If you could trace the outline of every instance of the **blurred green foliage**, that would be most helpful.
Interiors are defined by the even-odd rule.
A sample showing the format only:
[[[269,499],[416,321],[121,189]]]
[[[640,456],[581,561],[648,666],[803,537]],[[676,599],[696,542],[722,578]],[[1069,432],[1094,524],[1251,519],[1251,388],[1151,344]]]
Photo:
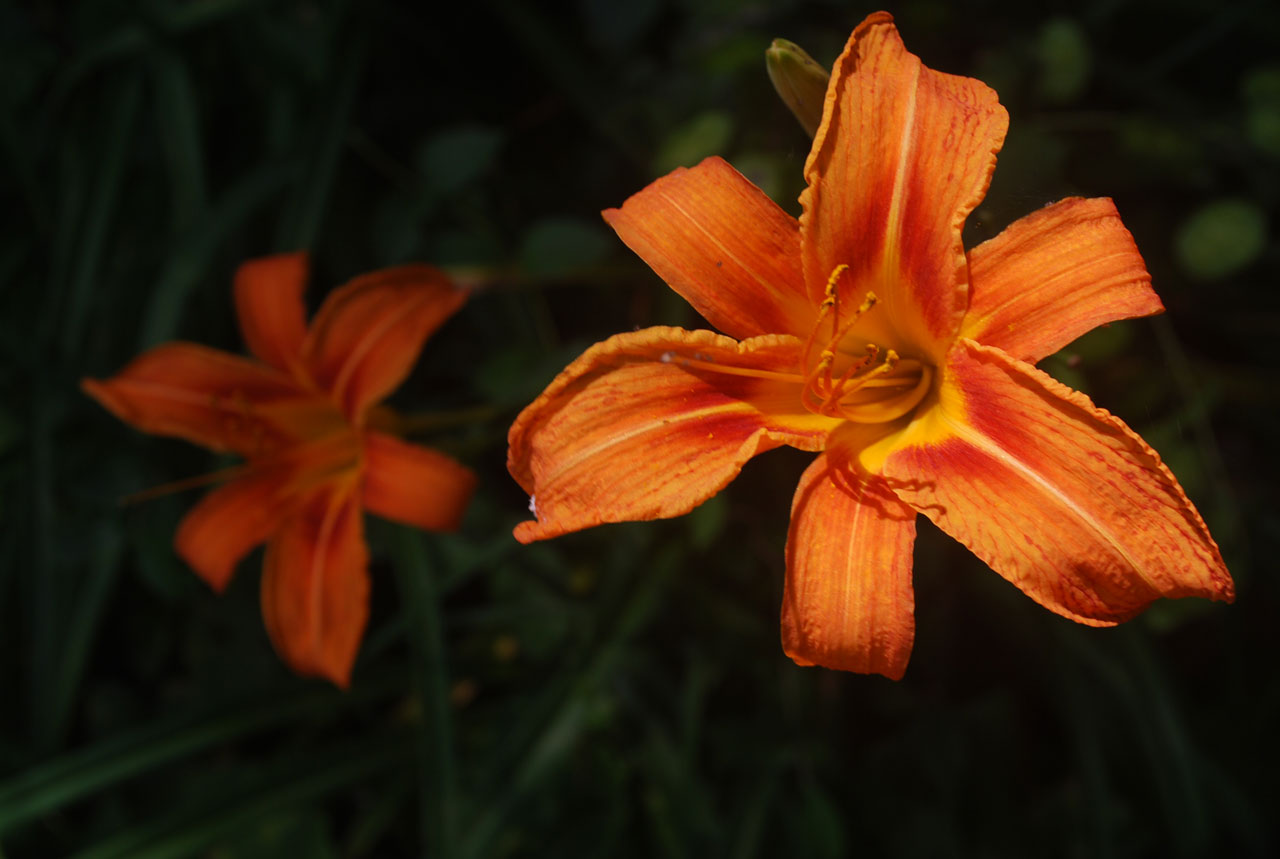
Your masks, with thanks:
[[[730,489],[685,519],[608,527],[525,548],[509,537],[528,501],[504,472],[506,425],[586,344],[639,325],[700,323],[596,218],[664,171],[719,152],[794,212],[808,140],[771,89],[762,56],[774,36],[790,38],[827,65],[871,5],[817,1],[475,2],[440,12],[431,4],[222,0],[73,3],[0,5],[0,185],[7,225],[0,237],[0,624],[7,642],[0,659],[0,843],[6,856],[793,856],[1265,856],[1274,854],[1278,713],[1275,439],[1280,438],[1276,222],[1280,195],[1275,4],[1102,0],[1044,10],[1027,3],[891,3],[908,46],[934,68],[983,78],[999,90],[1013,123],[990,193],[965,230],[970,244],[1066,194],[1112,195],[1146,258],[1169,314],[1099,330],[1044,365],[1129,422],[1160,450],[1205,514],[1239,583],[1236,606],[1168,602],[1116,630],[1083,629],[1047,613],[925,524],[916,549],[918,643],[903,682],[797,668],[779,652],[777,623],[787,511],[805,457],[781,450],[752,463]],[[226,596],[214,597],[175,558],[169,544],[189,495],[120,506],[126,494],[218,467],[202,450],[129,431],[77,392],[79,377],[110,374],[141,349],[173,337],[239,350],[228,289],[235,266],[248,256],[303,247],[314,253],[312,301],[357,272],[416,258],[482,274],[488,285],[432,340],[397,406],[452,416],[424,438],[477,468],[483,486],[460,535],[425,535],[371,521],[373,616],[349,694],[289,675],[271,651],[257,611],[257,558],[244,564]]]

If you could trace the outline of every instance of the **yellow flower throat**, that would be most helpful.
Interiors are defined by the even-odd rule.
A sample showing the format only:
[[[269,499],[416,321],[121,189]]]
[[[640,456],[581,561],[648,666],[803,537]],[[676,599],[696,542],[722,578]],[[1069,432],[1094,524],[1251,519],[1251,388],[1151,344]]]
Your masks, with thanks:
[[[661,357],[664,362],[677,361],[680,366],[722,373],[798,383],[801,387],[800,398],[805,408],[818,415],[862,423],[881,423],[891,421],[910,413],[926,396],[933,378],[933,367],[913,358],[903,358],[893,349],[867,343],[861,351],[851,351],[845,340],[854,340],[853,329],[857,322],[877,305],[878,298],[870,291],[848,319],[841,320],[837,284],[849,266],[842,264],[835,268],[828,281],[818,317],[804,347],[802,361],[804,373],[787,373],[728,366],[697,358],[689,359],[666,353]]]

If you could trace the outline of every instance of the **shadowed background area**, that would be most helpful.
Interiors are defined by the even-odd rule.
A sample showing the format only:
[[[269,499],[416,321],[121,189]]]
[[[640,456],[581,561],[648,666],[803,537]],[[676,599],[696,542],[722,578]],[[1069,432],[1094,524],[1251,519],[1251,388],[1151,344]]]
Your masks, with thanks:
[[[779,450],[753,461],[729,489],[681,520],[610,526],[523,548],[509,536],[529,501],[505,472],[505,430],[521,407],[589,343],[641,325],[702,323],[616,239],[597,215],[669,170],[720,153],[794,214],[808,138],[770,88],[762,52],[781,35],[829,65],[872,4],[825,2],[502,0],[462,4],[443,18],[425,3],[158,1],[146,3],[34,3],[0,8],[0,351],[0,627],[6,632],[0,662],[0,843],[5,856],[793,856],[1267,856],[1277,849],[1275,780],[1280,702],[1275,439],[1280,438],[1276,221],[1280,215],[1280,10],[1273,4],[1095,0],[1032,12],[1024,3],[889,3],[908,47],[934,69],[981,78],[998,91],[1012,122],[989,195],[967,224],[967,246],[1064,195],[1112,196],[1144,255],[1168,314],[1097,330],[1040,365],[1127,421],[1161,453],[1206,518],[1238,583],[1236,605],[1166,601],[1116,630],[1081,628],[1040,608],[922,519],[916,555],[917,644],[902,682],[795,667],[780,651],[778,621],[788,509],[807,456]],[[127,429],[77,390],[82,375],[108,376],[144,348],[176,338],[241,352],[229,287],[239,261],[298,248],[314,255],[310,304],[358,272],[412,260],[432,261],[485,284],[432,341],[393,406],[434,416],[415,437],[475,467],[482,483],[460,534],[434,536],[369,519],[373,611],[349,693],[291,675],[271,650],[258,607],[260,553],[243,563],[226,595],[215,597],[172,553],[173,529],[198,492],[121,505],[120,498],[228,464],[197,448]]]

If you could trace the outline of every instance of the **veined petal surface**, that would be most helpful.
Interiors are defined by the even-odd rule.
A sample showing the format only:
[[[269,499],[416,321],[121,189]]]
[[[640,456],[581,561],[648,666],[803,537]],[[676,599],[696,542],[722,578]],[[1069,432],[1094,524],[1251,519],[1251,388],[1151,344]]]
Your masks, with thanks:
[[[1233,584],[1204,522],[1157,454],[1115,416],[1094,406],[1088,398],[996,348],[961,339],[950,351],[942,400],[901,433],[863,454],[863,462],[879,469],[897,496],[924,514],[1038,602],[1060,614],[1088,625],[1110,625],[1132,616],[1157,597],[1197,597],[1231,601]]]
[[[363,502],[367,511],[388,519],[433,531],[455,531],[458,527],[477,482],[473,471],[440,452],[405,442],[383,433],[368,431],[363,438],[364,481]]]
[[[592,347],[564,371],[515,421],[509,435],[509,471],[532,497],[537,520],[520,523],[514,535],[525,543],[604,523],[673,517],[687,512],[726,486],[750,457],[783,444],[819,451],[837,419],[814,416],[800,402],[799,368],[803,343],[793,336],[771,335],[740,342],[712,332],[658,327],[616,336]],[[735,370],[778,375],[780,379],[734,374]],[[708,370],[691,362],[719,368]]]
[[[1138,249],[1110,199],[1068,198],[1017,220],[997,236],[969,251],[970,303],[960,335],[1001,349],[1018,359],[1034,363],[1096,327],[1117,320],[1160,313],[1164,307],[1150,285],[1150,278]]]
[[[367,619],[369,594],[368,553],[363,537],[363,523],[355,477],[335,480],[311,494],[268,542],[261,586],[261,599],[265,626],[278,653],[298,674],[323,676],[342,688],[346,688]]]
[[[817,302],[837,265],[850,266],[840,285],[841,304],[856,308],[867,290],[873,290],[881,303],[863,322],[868,339],[940,363],[966,310],[967,274],[960,233],[964,220],[984,195],[1007,128],[1007,116],[994,91],[978,80],[931,71],[905,49],[888,13],[872,14],[855,30],[833,70],[822,121],[804,170],[808,186],[801,196],[804,212],[800,219],[805,280],[812,301]]]
[[[787,568],[782,611],[782,641],[784,650],[796,663],[864,673],[879,673],[896,680],[905,673],[914,638],[914,602],[911,574],[916,512],[896,498],[879,479],[856,474],[838,464],[838,454],[829,450],[812,463],[802,477],[794,498],[786,550]]]
[[[241,331],[249,350],[265,363],[291,374],[300,371],[300,355],[306,332],[306,315],[303,297],[308,275],[308,256],[304,253],[289,253],[251,260],[241,265],[234,278],[234,298]]]
[[[359,276],[330,294],[314,318],[304,349],[314,379],[332,396],[349,420],[361,425],[365,410],[399,386],[412,368],[426,339],[465,302],[468,292],[455,286],[443,272],[428,265],[406,265]]]
[[[807,300],[800,262],[799,223],[723,159],[712,156],[691,169],[679,168],[630,197],[620,208],[606,210],[602,215],[625,243],[717,329],[738,339],[769,333],[807,334],[815,316],[814,305]]]
[[[286,374],[258,362],[196,344],[179,342],[158,346],[135,359],[118,374],[107,380],[84,379],[82,386],[86,392],[122,420],[145,432],[179,437],[217,451],[232,451],[251,458],[270,450],[294,437],[286,417],[309,399]]]
[[[289,472],[282,469],[265,469],[251,471],[206,494],[182,519],[175,537],[175,548],[179,556],[215,591],[221,592],[230,580],[238,563],[254,548],[268,539],[291,511],[288,494]]]

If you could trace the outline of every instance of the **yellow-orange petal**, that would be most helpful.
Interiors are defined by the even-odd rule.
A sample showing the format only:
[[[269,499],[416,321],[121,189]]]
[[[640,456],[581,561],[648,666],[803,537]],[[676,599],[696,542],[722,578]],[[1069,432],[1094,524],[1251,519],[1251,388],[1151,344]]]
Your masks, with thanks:
[[[405,442],[383,433],[366,432],[363,443],[364,469],[363,504],[368,511],[385,518],[433,531],[453,531],[458,528],[475,487],[476,477],[472,471],[449,457],[434,450]]]
[[[82,389],[119,418],[145,432],[178,437],[217,451],[232,451],[252,457],[274,449],[292,437],[287,426],[270,415],[284,416],[311,398],[288,377],[271,366],[192,343],[171,343],[154,348],[138,357],[115,376],[105,380],[83,379]]]
[[[931,71],[905,49],[888,13],[875,13],[858,25],[834,67],[821,124],[803,172],[809,187],[802,193],[801,238],[805,280],[812,301],[820,301],[830,276],[839,264],[850,266],[840,286],[843,305],[856,308],[868,289],[881,301],[864,322],[873,341],[927,355],[939,364],[961,321],[967,301],[966,263],[960,236],[964,220],[984,195],[1007,127],[1007,115],[993,91],[978,80]]]
[[[179,556],[215,591],[221,592],[230,580],[238,563],[254,548],[268,539],[278,528],[290,510],[287,488],[288,473],[278,469],[252,471],[214,490],[202,498],[182,520],[175,536],[175,548]]]
[[[837,464],[838,457],[831,451],[820,456],[804,473],[794,497],[786,551],[787,567],[782,612],[782,640],[784,651],[799,664],[865,673],[879,673],[897,681],[906,669],[914,638],[914,603],[912,583],[912,552],[915,534],[915,511],[898,500],[878,478],[861,476]]]
[[[1004,232],[969,251],[970,303],[960,335],[1002,349],[1014,357],[1034,363],[1101,324],[1117,320],[1161,313],[1164,307],[1150,286],[1150,278],[1138,249],[1110,199],[1067,198],[1014,222]]]
[[[242,334],[249,350],[261,360],[285,372],[294,373],[300,369],[301,351],[306,332],[306,317],[303,295],[308,275],[308,257],[305,252],[282,254],[250,260],[239,267],[234,280],[234,298]]]
[[[314,318],[303,349],[315,381],[331,395],[349,419],[359,425],[367,408],[392,392],[410,372],[426,339],[466,301],[467,293],[436,268],[425,265],[409,265],[381,270],[360,276],[330,294]]]
[[[961,339],[952,350],[944,374],[947,387],[939,403],[891,443],[897,448],[884,457],[881,471],[898,497],[924,514],[1024,592],[1053,611],[1088,625],[1109,625],[1133,616],[1157,597],[1199,597],[1231,601],[1233,584],[1204,522],[1158,455],[1120,420],[1038,370],[996,348]]]
[[[261,588],[262,610],[267,631],[278,654],[297,674],[324,677],[343,689],[347,687],[367,619],[369,595],[368,552],[363,537],[363,524],[355,478],[338,480],[312,493],[293,513],[267,545]]]
[[[621,207],[601,213],[625,243],[717,329],[738,339],[769,333],[808,334],[816,313],[806,296],[800,261],[798,222],[724,160],[713,155],[691,169],[679,168],[630,197]]]
[[[784,444],[807,450],[820,450],[836,419],[814,416],[800,403],[801,379],[797,374],[803,343],[793,336],[769,335],[740,342],[712,332],[660,327],[622,334],[591,347],[553,381],[538,399],[523,411],[510,429],[508,465],[511,474],[531,496],[536,519],[519,524],[514,535],[525,543],[608,522],[670,518],[687,512],[728,484],[752,455]]]

